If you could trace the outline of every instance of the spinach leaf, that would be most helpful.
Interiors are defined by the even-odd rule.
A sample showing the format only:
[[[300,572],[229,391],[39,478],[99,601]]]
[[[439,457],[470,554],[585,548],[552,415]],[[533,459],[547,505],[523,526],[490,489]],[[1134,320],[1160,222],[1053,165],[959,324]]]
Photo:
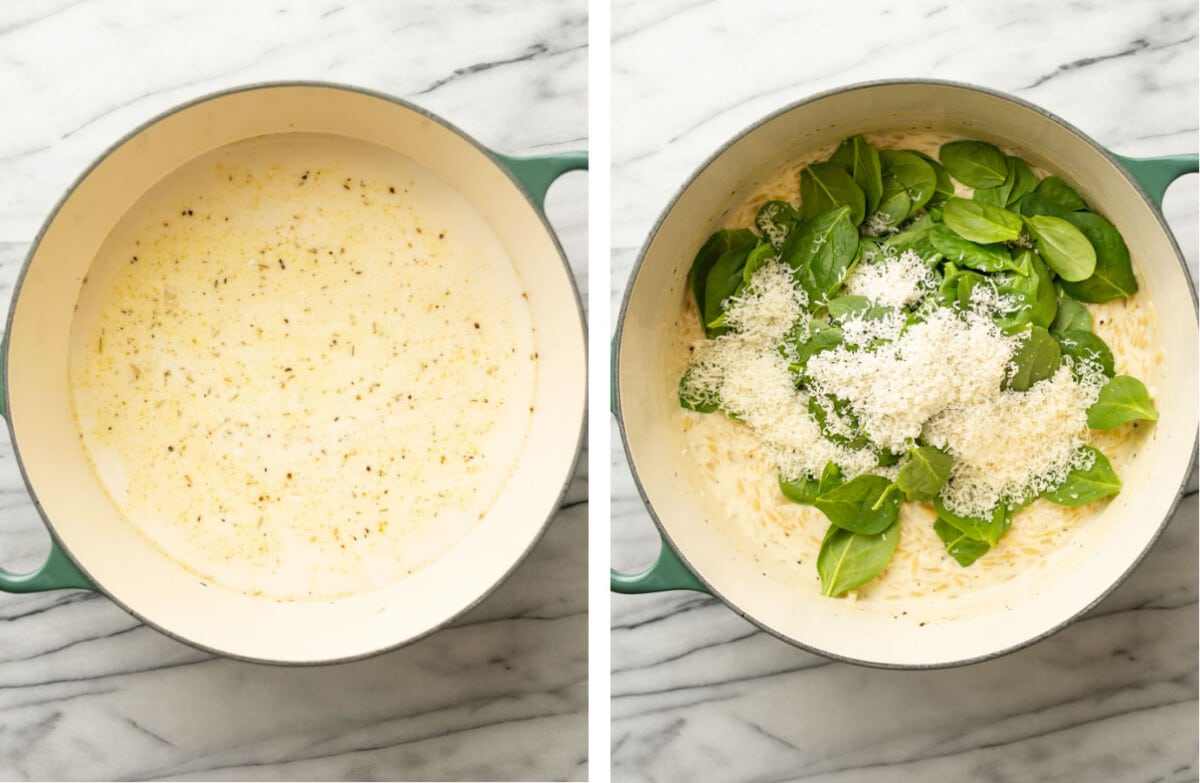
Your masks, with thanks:
[[[958,140],[944,144],[939,151],[939,160],[951,176],[963,183],[974,188],[986,188],[1002,185],[1007,176],[1006,156],[997,147],[984,142],[969,140]]]
[[[1111,378],[1115,375],[1114,357],[1111,351],[1102,338],[1089,331],[1069,329],[1057,335],[1063,355],[1071,357],[1073,361],[1073,371],[1077,378],[1082,376],[1078,369],[1081,362],[1088,362],[1099,365],[1104,375]]]
[[[1028,165],[1023,159],[1013,156],[1007,156],[1006,165],[1008,169],[1007,179],[1012,179],[1012,184],[1006,202],[1003,206],[1011,208],[1020,203],[1024,196],[1035,190],[1038,180]]]
[[[805,223],[789,237],[781,251],[782,260],[791,267],[798,282],[808,296],[810,307],[824,301],[840,287],[853,267],[858,255],[858,233],[850,218],[850,207],[842,206],[824,213]]]
[[[1131,376],[1118,375],[1113,378],[1101,389],[1098,400],[1087,411],[1088,428],[1099,430],[1113,429],[1127,422],[1137,420],[1158,421],[1158,413],[1150,399],[1148,391],[1141,381]]]
[[[894,465],[898,463],[903,458],[903,454],[897,454],[885,448],[879,448],[877,454],[877,466],[884,467]]]
[[[953,464],[953,458],[945,452],[932,446],[914,447],[908,451],[898,473],[896,484],[909,500],[931,501],[942,489],[949,477]]]
[[[963,567],[967,567],[971,565],[980,557],[988,552],[992,546],[988,543],[976,540],[939,518],[934,522],[934,530],[945,545],[947,553]]]
[[[726,250],[708,272],[704,288],[704,305],[703,314],[706,336],[712,338],[725,333],[729,330],[723,321],[725,301],[738,292],[744,282],[743,271],[754,245],[743,245]]]
[[[904,222],[913,211],[911,199],[907,190],[897,177],[888,174],[883,176],[883,186],[880,204],[873,218],[887,228],[894,229]]]
[[[1027,193],[1032,191],[1037,183],[1036,177],[1026,163],[1021,159],[1014,156],[1006,156],[1006,174],[1005,181],[1000,185],[988,188],[977,188],[972,196],[974,200],[1002,208],[1007,208],[1017,203]]]
[[[1041,215],[1023,218],[1034,240],[1039,253],[1048,265],[1066,282],[1084,281],[1094,273],[1097,263],[1097,254],[1092,244],[1082,231],[1066,220],[1052,216]]]
[[[984,542],[994,547],[1011,526],[1011,513],[1007,505],[1002,502],[995,507],[987,518],[960,516],[948,510],[939,495],[934,501],[935,509],[938,518],[974,540]]]
[[[1094,213],[1079,211],[1072,212],[1035,191],[1027,195],[1021,202],[1021,214],[1027,216],[1051,216],[1065,220],[1081,231],[1094,248],[1096,256],[1095,270],[1089,278],[1081,281],[1063,281],[1063,290],[1070,296],[1083,302],[1098,303],[1125,298],[1137,292],[1138,284],[1134,276],[1128,250],[1121,235],[1111,223]]]
[[[705,304],[706,300],[706,285],[710,271],[724,254],[732,250],[753,245],[756,241],[754,233],[747,229],[717,231],[713,234],[700,249],[695,257],[689,273],[689,285],[693,293],[702,325],[706,326],[706,334],[708,334],[707,324],[709,320],[706,316]]]
[[[997,319],[1002,330],[1011,335],[1030,323],[1047,328],[1052,324],[1057,312],[1057,296],[1048,269],[1036,255],[1027,249],[1018,254],[1011,271],[999,274],[993,277],[998,293],[1003,296],[1010,296],[1018,301],[1017,310]]]
[[[1073,213],[1035,190],[1027,194],[1020,200],[1019,207],[1020,214],[1027,217],[1031,217],[1041,215],[1057,217],[1066,220]]]
[[[884,241],[883,245],[899,253],[911,250],[930,266],[936,265],[943,255],[933,245],[931,239],[931,232],[938,226],[930,215],[925,214],[909,223],[905,228]]]
[[[1087,209],[1087,205],[1074,189],[1058,176],[1048,176],[1037,183],[1034,191],[1067,211],[1078,211]]]
[[[959,269],[952,263],[946,263],[945,268],[945,273],[938,290],[938,300],[943,306],[950,307],[956,305],[963,311],[972,307],[971,294],[975,287],[989,284],[987,277],[977,272],[966,269]]]
[[[972,198],[974,201],[1001,208],[1006,207],[1008,194],[1011,192],[1006,183],[1002,185],[989,188],[981,188],[975,189]]]
[[[937,176],[933,169],[919,156],[909,150],[881,150],[879,156],[883,173],[895,178],[907,191],[911,203],[909,215],[925,206],[933,197],[937,184]]]
[[[871,302],[865,296],[857,295],[846,295],[829,300],[827,307],[828,312],[831,317],[839,320],[843,319],[848,315],[863,314],[870,310]]]
[[[808,399],[807,408],[810,415],[817,424],[823,436],[828,440],[854,450],[859,450],[870,445],[869,439],[862,431],[858,420],[846,401],[827,395],[811,394]]]
[[[1022,224],[1021,217],[999,207],[977,201],[959,198],[950,198],[943,207],[943,223],[961,237],[973,242],[986,244],[1016,240],[1020,235]]]
[[[778,200],[772,200],[765,203],[758,211],[755,218],[755,224],[765,239],[777,250],[782,246],[787,237],[802,221],[800,215],[792,205],[786,202]]]
[[[921,152],[916,152],[930,167],[935,173],[936,183],[933,195],[927,205],[929,207],[939,206],[955,195],[955,186],[949,175],[941,164],[931,157]]]
[[[864,193],[866,214],[873,214],[878,207],[882,196],[882,182],[880,161],[878,152],[860,135],[844,140],[828,161],[838,165],[848,172]]]
[[[1014,267],[1010,251],[1002,244],[978,244],[963,238],[945,225],[936,225],[928,232],[928,239],[931,245],[949,261],[961,266],[965,266],[985,272],[996,272]]]
[[[800,177],[800,189],[801,199],[799,212],[802,218],[807,221],[840,206],[848,206],[850,210],[850,220],[855,225],[861,223],[865,215],[865,199],[864,192],[846,170],[834,163],[822,162],[812,164],[802,169]]]
[[[807,336],[801,341],[795,341],[795,359],[788,367],[794,373],[804,371],[809,360],[818,353],[838,347],[843,343],[844,336],[842,330],[838,327],[819,320],[814,320],[810,322]]]
[[[830,299],[826,307],[831,318],[844,322],[849,316],[866,320],[881,320],[887,317],[895,310],[891,307],[873,304],[867,297],[859,295],[849,295]]]
[[[876,238],[868,236],[860,236],[860,263],[872,263],[886,258],[883,242]]]
[[[1058,311],[1050,330],[1056,336],[1068,331],[1092,331],[1092,317],[1086,305],[1070,299],[1065,299],[1058,304]]]
[[[795,503],[807,505],[813,505],[818,497],[824,492],[830,491],[843,482],[841,471],[835,463],[829,461],[824,468],[820,478],[808,476],[793,480],[786,480],[780,473],[779,482],[781,491],[788,500]]]
[[[767,242],[760,242],[753,247],[747,257],[746,263],[743,268],[743,284],[748,284],[756,271],[767,262],[775,257],[775,250],[772,245]]]
[[[1076,469],[1071,471],[1063,483],[1052,490],[1042,493],[1042,497],[1062,506],[1081,506],[1118,493],[1122,485],[1110,463],[1103,453],[1090,446],[1084,446],[1080,449],[1093,455],[1094,460],[1090,468],[1084,470]]]
[[[868,535],[874,535],[882,532],[898,519],[903,496],[890,481],[883,477],[867,474],[863,474],[819,496],[814,503],[835,525],[848,531]]]
[[[710,413],[719,409],[720,400],[716,389],[705,388],[698,385],[693,376],[693,367],[689,367],[683,374],[680,380],[678,388],[678,398],[682,408],[704,413]]]
[[[817,567],[822,585],[822,594],[827,597],[837,597],[876,578],[887,566],[893,556],[899,540],[899,522],[898,520],[880,534],[864,535],[851,532],[834,525],[829,527],[818,554]]]
[[[1098,215],[1088,212],[1073,212],[1065,218],[1084,235],[1094,248],[1096,259],[1095,269],[1089,278],[1076,282],[1063,280],[1063,291],[1073,298],[1086,302],[1099,303],[1129,297],[1138,291],[1138,284],[1133,272],[1129,252],[1121,235],[1113,225]]]
[[[1034,325],[1012,358],[1016,369],[1005,379],[1004,387],[1016,391],[1026,391],[1036,383],[1054,376],[1061,362],[1061,350],[1059,344],[1044,327]]]

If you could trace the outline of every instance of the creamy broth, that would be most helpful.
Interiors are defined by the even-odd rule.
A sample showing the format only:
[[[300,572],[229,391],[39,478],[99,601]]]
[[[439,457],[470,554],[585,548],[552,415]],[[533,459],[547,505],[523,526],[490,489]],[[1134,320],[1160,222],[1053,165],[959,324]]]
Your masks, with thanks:
[[[777,479],[778,470],[749,428],[719,413],[703,414],[683,410],[681,419],[694,488],[716,509],[720,509],[745,548],[759,556],[773,558],[793,568],[798,580],[820,593],[816,559],[830,520],[815,508],[791,503],[781,494]],[[950,558],[933,528],[935,517],[932,504],[907,502],[902,507],[899,546],[888,567],[878,578],[847,594],[865,611],[897,612],[899,603],[917,598],[926,603],[947,602],[946,611],[953,615],[955,602],[1005,584],[1048,564],[1050,555],[1065,545],[1107,501],[1073,509],[1040,500],[1014,515],[1012,527],[998,545],[967,569]],[[1093,330],[1114,351],[1116,373],[1151,378],[1163,358],[1153,308],[1142,296],[1137,295],[1127,299],[1088,307],[1093,319]],[[804,165],[827,158],[837,146],[832,144],[784,166],[744,190],[750,194],[728,211],[719,227],[728,229],[752,226],[758,209],[772,198],[799,203],[799,174]],[[1141,424],[1088,433],[1086,441],[1105,453],[1118,475],[1123,475],[1145,443],[1154,437],[1154,427]],[[915,149],[936,158],[941,144],[961,136],[923,132],[865,134],[866,139],[877,149]],[[681,316],[674,326],[678,338],[676,376],[683,374],[692,348],[705,337],[689,290],[685,290]],[[970,196],[971,190],[956,182],[960,195]],[[1047,172],[1034,168],[1039,177]]]
[[[110,232],[85,280],[72,329],[70,379],[80,436],[103,485],[128,522],[172,559],[212,584],[288,600],[328,599],[378,588],[405,577],[447,552],[485,515],[519,458],[531,415],[536,366],[535,338],[523,286],[498,236],[467,200],[414,161],[381,147],[335,136],[297,133],[251,140],[216,150],[182,166],[146,193]]]

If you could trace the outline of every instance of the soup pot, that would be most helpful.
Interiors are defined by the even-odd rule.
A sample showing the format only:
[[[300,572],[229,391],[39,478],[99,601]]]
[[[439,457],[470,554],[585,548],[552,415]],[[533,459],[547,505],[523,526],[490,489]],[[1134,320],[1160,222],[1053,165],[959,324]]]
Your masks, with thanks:
[[[585,336],[579,297],[561,249],[541,210],[549,183],[565,172],[587,167],[585,152],[518,158],[493,153],[441,118],[401,100],[360,89],[321,83],[279,83],[243,87],[202,98],[156,117],[111,147],[69,189],[35,238],[16,285],[3,346],[3,403],[17,460],[30,493],[52,536],[48,560],[31,574],[0,573],[0,589],[16,593],[76,587],[101,591],[139,619],[184,642],[223,655],[255,661],[293,664],[338,661],[366,656],[419,639],[472,607],[499,584],[532,548],[557,508],[580,453],[586,394]],[[416,161],[469,201],[500,239],[525,287],[538,354],[534,410],[518,461],[488,512],[456,546],[420,570],[383,588],[326,601],[282,601],[210,586],[166,556],[124,520],[92,470],[74,419],[68,380],[68,342],[74,308],[90,264],[111,228],[143,193],[170,172],[209,151],[239,141],[295,132],[318,132],[368,142]]]
[[[781,110],[739,134],[702,165],[662,215],[643,248],[625,293],[613,346],[614,407],[632,474],[664,541],[657,562],[641,574],[612,573],[612,590],[626,594],[681,589],[709,592],[765,630],[792,644],[837,659],[879,667],[924,668],[965,664],[1009,652],[1052,634],[1104,598],[1137,564],[1164,528],[1194,468],[1197,421],[1197,316],[1195,292],[1180,253],[1159,212],[1165,187],[1182,173],[1197,171],[1197,155],[1137,160],[1113,154],[1058,117],[1022,100],[975,86],[936,81],[893,81],[862,84],[824,93]],[[1061,175],[1122,233],[1135,260],[1142,293],[1156,310],[1164,357],[1152,377],[1143,379],[1153,390],[1161,416],[1153,434],[1122,476],[1124,488],[1088,525],[1088,536],[1074,539],[1052,555],[1046,565],[958,615],[915,605],[874,612],[845,599],[829,599],[796,578],[798,568],[749,545],[720,508],[707,501],[696,471],[685,456],[677,383],[687,359],[679,356],[671,330],[688,305],[688,267],[702,243],[764,176],[811,150],[863,132],[930,130],[981,140],[1014,149],[1032,164]]]

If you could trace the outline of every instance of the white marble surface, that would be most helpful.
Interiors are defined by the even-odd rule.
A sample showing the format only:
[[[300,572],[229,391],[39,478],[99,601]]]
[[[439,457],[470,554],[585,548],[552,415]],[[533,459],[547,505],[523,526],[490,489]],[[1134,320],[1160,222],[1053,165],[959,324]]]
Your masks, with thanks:
[[[271,668],[212,658],[146,628],[101,596],[74,591],[0,598],[0,779],[578,779],[587,775],[586,507],[586,455],[561,511],[527,561],[503,587],[449,629],[399,651],[354,664],[306,669]],[[355,84],[411,99],[456,124],[495,150],[517,153],[587,148],[587,8],[584,0],[471,3],[303,1],[141,2],[137,0],[59,0],[3,4],[0,11],[0,305],[6,312],[11,288],[30,241],[62,191],[97,154],[135,125],[176,104],[227,86],[274,79],[321,79]],[[30,569],[44,556],[47,538],[5,443],[0,445],[0,562],[8,569]],[[586,174],[566,176],[552,190],[547,208],[581,284],[586,281]]]
[[[691,593],[612,597],[614,781],[837,781],[1188,781],[1197,779],[1197,501],[1194,483],[1164,536],[1129,580],[1087,617],[1046,641],[1000,660],[941,672],[887,672],[830,662],[771,638],[715,600]],[[970,81],[1016,94],[1056,112],[1117,152],[1145,156],[1197,150],[1197,8],[1194,0],[1128,2],[872,2],[748,4],[670,0],[653,4],[620,0],[613,4],[613,266],[611,298],[614,318],[634,259],[656,217],[693,170],[722,143],[762,115],[815,92],[865,80],[910,76]],[[655,532],[633,485],[613,426],[613,558],[625,570],[646,566],[658,548]],[[1165,214],[1195,274],[1197,259],[1197,177],[1177,182],[1166,198]]]

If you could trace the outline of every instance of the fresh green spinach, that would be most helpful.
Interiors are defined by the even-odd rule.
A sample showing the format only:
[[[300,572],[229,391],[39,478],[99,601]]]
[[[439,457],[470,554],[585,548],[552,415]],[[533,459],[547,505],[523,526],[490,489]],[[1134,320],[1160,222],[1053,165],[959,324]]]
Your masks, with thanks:
[[[1024,218],[1026,226],[1034,239],[1039,253],[1049,266],[1066,282],[1082,281],[1092,276],[1097,264],[1097,254],[1092,244],[1080,229],[1067,220],[1046,215]]]
[[[975,243],[985,244],[1014,241],[1020,236],[1022,225],[1022,218],[1000,207],[977,201],[959,198],[950,198],[943,207],[943,224],[963,238]]]
[[[859,239],[857,231],[850,218],[850,206],[841,206],[824,213],[805,223],[789,237],[781,251],[782,261],[791,267],[799,285],[806,293],[811,307],[823,302],[841,286],[857,259]]]
[[[939,493],[949,478],[953,465],[953,458],[945,452],[933,446],[924,445],[909,449],[902,462],[896,480],[896,485],[909,500],[930,501]]]
[[[720,408],[720,399],[717,390],[698,386],[693,376],[693,368],[689,367],[681,377],[678,388],[678,396],[681,407],[701,413],[712,413]]]
[[[809,221],[837,207],[846,206],[850,208],[850,221],[856,226],[861,223],[865,215],[865,197],[863,191],[847,171],[837,164],[829,162],[823,162],[807,165],[800,173],[800,193],[801,199],[799,212],[803,220]]]
[[[878,207],[882,197],[882,185],[881,166],[878,152],[860,135],[844,140],[830,158],[829,162],[839,165],[848,172],[864,193],[866,214],[873,214]]]
[[[984,272],[996,272],[1014,267],[1010,251],[1002,243],[980,244],[965,239],[942,223],[931,228],[928,233],[928,241],[948,261],[960,266],[965,266]]]
[[[926,207],[932,208],[944,204],[946,200],[955,196],[956,191],[953,181],[942,165],[933,158],[924,153],[916,152],[930,167],[935,172],[936,182],[934,193]]]
[[[880,534],[897,519],[903,498],[898,489],[886,478],[869,474],[863,474],[820,495],[813,504],[830,519],[833,524],[848,531],[866,535]]]
[[[1058,309],[1053,324],[1050,328],[1052,334],[1059,335],[1068,331],[1092,331],[1092,319],[1091,314],[1085,304],[1069,299],[1065,299],[1058,303]]]
[[[1104,375],[1111,378],[1115,375],[1114,356],[1105,341],[1091,331],[1068,329],[1057,335],[1063,356],[1071,356],[1075,377],[1082,377],[1081,364],[1086,362],[1099,366]]]
[[[1103,453],[1091,446],[1083,446],[1080,450],[1091,455],[1092,461],[1090,468],[1072,470],[1061,485],[1041,494],[1047,500],[1063,506],[1081,506],[1118,493],[1122,485],[1110,463]]]
[[[705,290],[709,274],[713,267],[723,255],[732,250],[747,246],[751,246],[758,240],[750,229],[736,229],[715,232],[702,246],[695,257],[689,272],[689,285],[696,303],[702,326],[707,324],[705,305],[706,299]]]
[[[910,201],[910,215],[923,208],[932,198],[937,188],[937,176],[933,169],[919,156],[909,150],[880,150],[879,155],[883,173],[896,179],[907,191]]]
[[[994,547],[1011,526],[1011,512],[1006,503],[999,503],[986,518],[958,515],[946,508],[940,496],[933,500],[937,517],[974,540],[984,542]]]
[[[948,554],[963,567],[968,567],[991,549],[991,545],[985,542],[976,540],[938,517],[933,524],[935,532],[943,542]]]
[[[1025,339],[1014,355],[1012,362],[1014,369],[1006,378],[1004,387],[1016,391],[1026,391],[1037,382],[1051,378],[1061,365],[1061,350],[1059,344],[1044,327],[1035,325],[1030,330]]]
[[[1100,303],[1129,297],[1138,291],[1138,284],[1133,272],[1129,252],[1121,235],[1113,225],[1098,215],[1088,212],[1073,212],[1065,218],[1082,233],[1094,248],[1096,261],[1094,270],[1090,277],[1079,281],[1064,280],[1062,287],[1066,294],[1081,301],[1092,303]]]
[[[975,188],[987,188],[1002,185],[1007,177],[1006,156],[995,146],[984,142],[971,140],[958,140],[944,144],[939,151],[939,160],[951,176],[969,186]]]
[[[1113,429],[1125,423],[1138,420],[1158,421],[1158,413],[1150,399],[1148,391],[1141,381],[1131,376],[1117,375],[1107,382],[1100,392],[1097,401],[1087,410],[1087,423],[1089,428],[1097,430]]]
[[[780,473],[779,482],[782,493],[791,502],[807,505],[813,505],[818,497],[825,492],[829,492],[843,482],[842,473],[835,463],[829,461],[824,468],[820,477],[805,476],[798,479],[788,480]]]
[[[818,553],[817,568],[822,585],[822,596],[837,597],[876,578],[888,565],[896,549],[899,539],[899,520],[879,534],[867,535],[854,533],[834,525],[830,525]]]
[[[880,204],[873,217],[885,227],[891,229],[899,227],[914,211],[909,193],[901,181],[890,173],[882,177],[882,191]]]
[[[704,296],[703,317],[706,336],[712,338],[728,332],[728,328],[724,322],[725,305],[728,299],[736,294],[744,284],[743,270],[752,251],[755,246],[749,244],[732,248],[723,253],[709,271],[704,288]]]
[[[1078,211],[1087,209],[1087,205],[1074,189],[1058,176],[1047,176],[1037,183],[1033,191],[1068,211]]]
[[[762,205],[757,212],[755,219],[755,224],[764,238],[777,250],[781,247],[788,236],[802,221],[799,212],[789,203],[778,200],[771,200]]]

